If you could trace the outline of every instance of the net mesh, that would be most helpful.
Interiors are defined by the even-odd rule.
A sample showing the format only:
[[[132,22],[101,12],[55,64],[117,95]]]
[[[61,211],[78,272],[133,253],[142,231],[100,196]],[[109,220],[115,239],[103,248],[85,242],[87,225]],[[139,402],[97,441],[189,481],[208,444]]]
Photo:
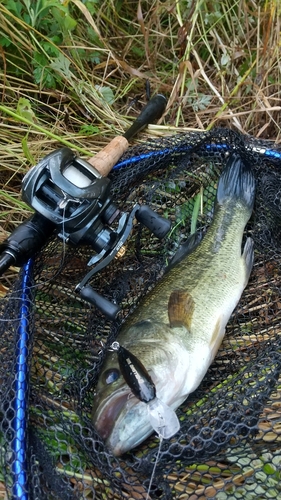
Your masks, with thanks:
[[[159,447],[159,440],[154,434],[137,448],[119,458],[113,456],[95,430],[91,421],[94,389],[107,348],[117,336],[120,325],[142,297],[160,278],[168,261],[193,228],[205,231],[211,221],[218,177],[231,151],[236,150],[252,164],[257,180],[256,202],[253,215],[246,229],[255,241],[255,264],[247,287],[228,324],[225,338],[215,359],[198,389],[191,394],[177,412],[181,424],[179,434],[163,442],[148,498],[175,499],[256,499],[281,498],[281,356],[281,302],[280,239],[281,225],[280,178],[281,150],[277,147],[222,128],[208,133],[188,133],[150,142],[130,149],[120,162],[121,167],[111,174],[113,202],[123,211],[130,211],[136,202],[146,204],[173,222],[172,232],[161,242],[139,223],[135,225],[124,256],[115,260],[92,279],[91,285],[104,296],[122,305],[121,313],[116,321],[110,321],[96,309],[83,301],[73,290],[89,270],[87,263],[93,252],[89,247],[69,248],[56,239],[51,240],[35,258],[25,301],[26,309],[22,312],[23,294],[23,277],[19,278],[10,294],[2,302],[2,320],[0,324],[0,405],[1,426],[0,469],[6,485],[8,498],[31,499],[145,499]],[[23,378],[27,383],[20,406],[28,408],[28,423],[17,436],[26,449],[27,460],[19,461],[15,454],[15,420],[16,412],[15,391],[19,358],[23,354],[27,356],[28,369]],[[24,317],[26,323],[28,350],[23,353],[18,340]]]

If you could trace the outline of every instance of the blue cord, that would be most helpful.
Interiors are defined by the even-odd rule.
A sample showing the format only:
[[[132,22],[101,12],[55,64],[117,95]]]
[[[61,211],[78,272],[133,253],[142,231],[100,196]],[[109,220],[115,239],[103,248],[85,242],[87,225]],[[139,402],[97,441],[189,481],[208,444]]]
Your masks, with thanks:
[[[279,151],[272,150],[268,149],[269,150],[265,150],[263,154],[265,155],[263,156],[266,156],[270,158],[279,159],[280,161],[281,157],[281,152]]]
[[[126,159],[116,164],[112,169],[116,170],[129,165],[135,164],[143,160],[151,158],[159,159],[163,156],[168,154],[184,152],[189,150],[193,148],[193,146],[186,145],[182,146],[176,146],[157,151],[151,151],[132,157]],[[272,149],[266,149],[264,150],[256,150],[257,153],[268,158],[277,159],[281,160],[281,151],[277,151]],[[221,144],[204,144],[200,145],[201,147],[204,146],[206,150],[218,151],[222,149],[229,149],[228,143],[223,143]],[[254,151],[255,149],[252,145],[251,149]]]
[[[166,148],[160,151],[151,151],[147,153],[140,154],[140,155],[128,158],[116,164],[113,168],[113,170],[116,170],[125,166],[140,162],[142,160],[151,158],[156,157],[156,159],[167,154],[175,152],[188,151],[186,150],[191,149],[191,146],[187,146],[179,147],[175,146],[174,148]]]
[[[12,489],[13,495],[13,500],[28,500],[28,495],[27,456],[27,445],[26,441],[27,423],[28,387],[28,374],[29,337],[30,335],[29,328],[30,306],[30,296],[31,278],[33,263],[31,259],[23,266],[23,272],[21,286],[21,292],[19,316],[19,326],[17,331],[16,346],[16,359],[14,389],[15,393],[13,402],[14,414],[12,425],[14,432],[14,438],[12,442],[13,458],[12,465],[13,485]]]

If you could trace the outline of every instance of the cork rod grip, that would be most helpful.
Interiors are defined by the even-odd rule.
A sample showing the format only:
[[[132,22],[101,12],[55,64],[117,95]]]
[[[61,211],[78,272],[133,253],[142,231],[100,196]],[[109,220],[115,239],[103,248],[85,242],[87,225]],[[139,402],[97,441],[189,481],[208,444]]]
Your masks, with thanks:
[[[128,148],[129,144],[128,140],[123,136],[116,136],[107,146],[100,151],[93,157],[92,157],[87,161],[98,170],[102,176],[106,177],[123,154]]]

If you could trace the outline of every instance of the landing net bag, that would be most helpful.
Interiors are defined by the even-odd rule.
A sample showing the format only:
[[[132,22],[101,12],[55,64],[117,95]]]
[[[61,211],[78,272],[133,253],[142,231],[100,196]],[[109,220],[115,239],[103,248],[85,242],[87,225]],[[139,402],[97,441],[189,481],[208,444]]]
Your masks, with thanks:
[[[255,263],[248,285],[228,324],[225,339],[215,359],[199,388],[189,396],[177,412],[180,422],[180,431],[172,438],[163,442],[148,499],[256,499],[281,498],[281,293],[281,201],[281,148],[225,129],[219,129],[206,133],[187,133],[148,142],[142,146],[132,147],[121,160],[118,169],[111,173],[113,202],[123,211],[130,211],[136,202],[148,204],[151,208],[172,221],[172,232],[161,242],[137,222],[128,241],[125,256],[115,260],[91,280],[91,286],[106,298],[122,305],[121,313],[116,321],[109,321],[102,313],[82,300],[75,292],[75,287],[88,272],[87,263],[93,254],[91,247],[66,247],[56,238],[52,239],[21,274],[12,291],[1,304],[0,341],[0,473],[7,489],[8,498],[24,500],[81,499],[145,499],[159,446],[159,439],[154,434],[134,450],[119,458],[113,457],[91,423],[94,390],[106,351],[117,335],[119,327],[140,300],[159,280],[169,260],[193,230],[206,231],[211,221],[218,177],[230,153],[235,150],[252,165],[257,181],[255,208],[245,232],[253,238],[255,246]],[[27,359],[27,371],[18,373],[21,356]],[[28,415],[28,420],[20,426],[21,409]],[[15,393],[19,394],[18,384],[22,384],[22,398],[15,400]],[[19,342],[24,334],[27,348]]]

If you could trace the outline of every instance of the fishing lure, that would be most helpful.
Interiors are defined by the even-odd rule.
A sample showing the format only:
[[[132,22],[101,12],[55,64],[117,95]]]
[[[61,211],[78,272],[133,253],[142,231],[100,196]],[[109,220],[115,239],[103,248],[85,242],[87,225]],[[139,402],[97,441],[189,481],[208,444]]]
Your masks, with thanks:
[[[151,426],[159,436],[160,438],[169,439],[177,433],[180,427],[179,421],[175,411],[158,398],[156,394],[156,388],[154,383],[147,370],[138,358],[132,353],[117,342],[113,342],[111,349],[117,352],[118,360],[120,369],[125,381],[130,388],[135,397],[146,404],[147,406]]]

